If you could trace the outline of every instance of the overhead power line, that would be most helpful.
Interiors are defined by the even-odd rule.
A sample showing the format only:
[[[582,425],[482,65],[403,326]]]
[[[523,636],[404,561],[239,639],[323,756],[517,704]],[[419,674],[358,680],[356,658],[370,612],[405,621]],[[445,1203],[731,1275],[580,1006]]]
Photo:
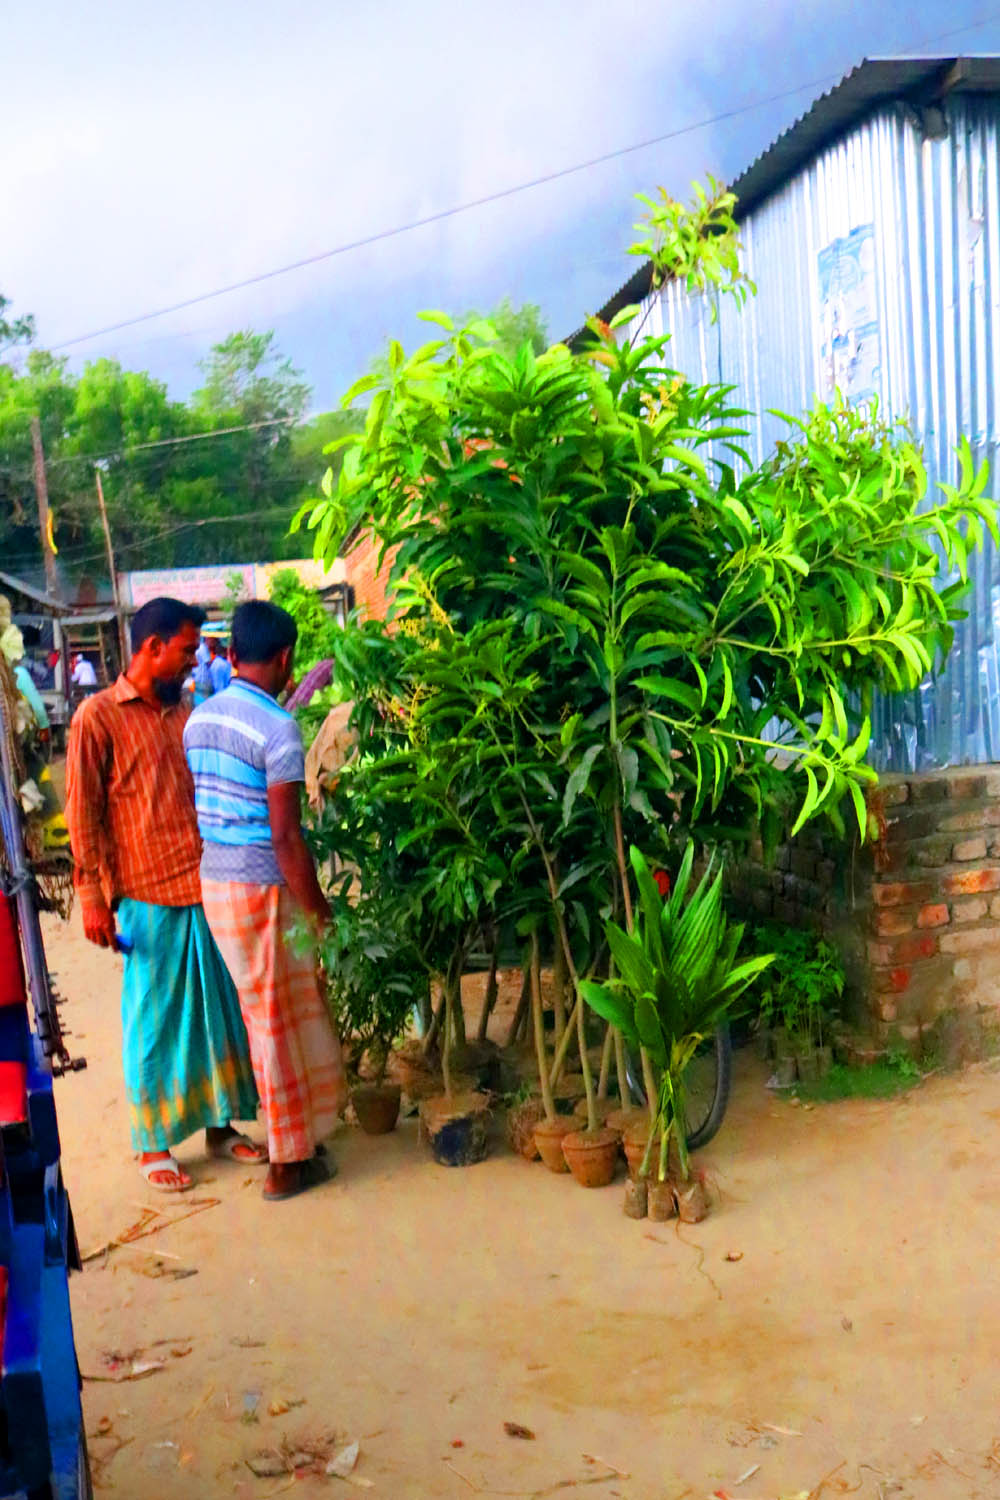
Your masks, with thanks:
[[[296,425],[298,419],[291,417],[279,417],[225,428],[208,430],[197,433],[139,443],[98,455],[76,454],[53,460],[48,466],[50,468],[80,461],[95,464],[115,457],[129,457],[134,452],[171,446],[280,425]]]
[[[420,229],[552,183],[737,117],[813,88],[839,81],[841,74],[828,74],[820,77],[646,139],[587,159],[462,203],[344,243],[243,279],[51,345],[52,350],[64,349],[159,318]],[[980,20],[917,40],[914,45],[927,46],[957,35],[981,28],[1000,18],[1000,11],[995,11]]]
[[[119,543],[118,550],[123,553],[143,552],[150,544],[184,531],[227,523],[235,528],[249,521],[281,520],[287,523],[289,516],[288,508],[272,506],[268,508],[236,514],[213,515],[178,523],[150,533],[139,541]],[[60,548],[59,556],[74,567],[88,562],[105,559],[105,549],[95,550],[79,556],[73,548]],[[6,563],[14,565],[23,561],[37,560],[38,554],[25,553],[6,558]]]
[[[173,437],[134,444],[100,454],[76,453],[47,461],[47,469],[79,463],[95,464],[114,458],[123,457],[128,458],[134,453],[144,450],[156,449],[281,425],[288,426],[300,425],[297,418],[281,417]],[[0,467],[0,472],[10,477],[30,478],[32,470]]]

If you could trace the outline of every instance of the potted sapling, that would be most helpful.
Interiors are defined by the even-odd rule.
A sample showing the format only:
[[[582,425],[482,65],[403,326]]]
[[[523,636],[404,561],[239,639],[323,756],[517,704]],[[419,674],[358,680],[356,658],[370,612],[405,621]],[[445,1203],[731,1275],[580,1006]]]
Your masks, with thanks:
[[[395,912],[376,892],[353,892],[353,873],[343,871],[330,894],[331,920],[320,939],[319,952],[327,978],[326,991],[333,1019],[343,1043],[352,1085],[350,1098],[359,1124],[368,1135],[391,1133],[398,1120],[402,1093],[398,1084],[386,1081],[386,1070],[393,1046],[407,1028],[421,983],[421,973]]]
[[[618,1029],[630,1046],[645,1050],[655,1081],[653,1120],[639,1174],[650,1176],[650,1213],[663,1200],[687,1218],[702,1218],[706,1209],[703,1184],[691,1174],[685,1102],[686,1073],[700,1045],[730,1013],[748,986],[771,962],[771,955],[736,961],[744,928],[728,923],[722,905],[722,871],[713,872],[713,860],[694,889],[690,891],[695,847],[689,842],[671,893],[663,898],[640,850],[633,848],[629,853],[639,898],[631,933],[609,920],[605,929],[617,971],[607,983],[585,982],[580,987],[589,1006]]]

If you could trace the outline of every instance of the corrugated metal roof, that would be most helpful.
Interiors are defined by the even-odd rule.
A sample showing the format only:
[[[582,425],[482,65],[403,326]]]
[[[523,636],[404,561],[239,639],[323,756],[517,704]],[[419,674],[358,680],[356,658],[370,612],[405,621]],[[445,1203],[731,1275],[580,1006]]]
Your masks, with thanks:
[[[69,612],[69,608],[66,604],[39,590],[13,575],[0,570],[0,588],[7,588],[12,590],[40,605],[52,612],[63,615]]]
[[[979,57],[866,59],[819,99],[772,143],[730,186],[738,198],[736,220],[744,219],[764,200],[825,147],[878,107],[895,100],[916,110],[930,110],[951,92],[1000,93],[1000,57],[991,55]],[[651,288],[651,262],[646,262],[600,309],[599,316],[608,322],[623,308],[642,299]],[[586,330],[580,328],[566,341],[573,345]]]

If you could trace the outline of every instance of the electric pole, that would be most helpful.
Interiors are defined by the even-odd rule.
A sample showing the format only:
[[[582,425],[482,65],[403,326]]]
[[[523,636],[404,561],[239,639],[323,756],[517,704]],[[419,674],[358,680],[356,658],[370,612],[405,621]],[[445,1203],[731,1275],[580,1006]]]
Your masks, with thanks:
[[[51,520],[49,508],[46,472],[39,417],[34,414],[31,419],[31,428],[34,457],[34,479],[47,593],[54,599],[59,599],[59,588],[51,532]]]
[[[109,569],[112,595],[117,624],[120,655],[120,670],[124,672],[129,662],[129,652],[124,620],[121,608],[116,567],[111,534],[104,497],[100,469],[95,467],[95,476],[98,500],[106,548],[107,561]]]

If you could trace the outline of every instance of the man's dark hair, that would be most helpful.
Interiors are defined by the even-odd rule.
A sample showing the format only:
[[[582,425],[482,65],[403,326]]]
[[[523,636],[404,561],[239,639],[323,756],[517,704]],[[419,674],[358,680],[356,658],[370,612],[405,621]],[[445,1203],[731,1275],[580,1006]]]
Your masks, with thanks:
[[[295,621],[287,611],[269,601],[253,600],[239,605],[234,612],[231,630],[231,646],[237,661],[250,665],[270,662],[280,653],[295,645],[298,633]]]
[[[133,618],[131,626],[131,641],[133,651],[138,651],[149,638],[156,636],[167,642],[178,634],[185,623],[200,628],[206,618],[205,612],[197,606],[169,597],[158,597],[149,601],[139,609]]]

